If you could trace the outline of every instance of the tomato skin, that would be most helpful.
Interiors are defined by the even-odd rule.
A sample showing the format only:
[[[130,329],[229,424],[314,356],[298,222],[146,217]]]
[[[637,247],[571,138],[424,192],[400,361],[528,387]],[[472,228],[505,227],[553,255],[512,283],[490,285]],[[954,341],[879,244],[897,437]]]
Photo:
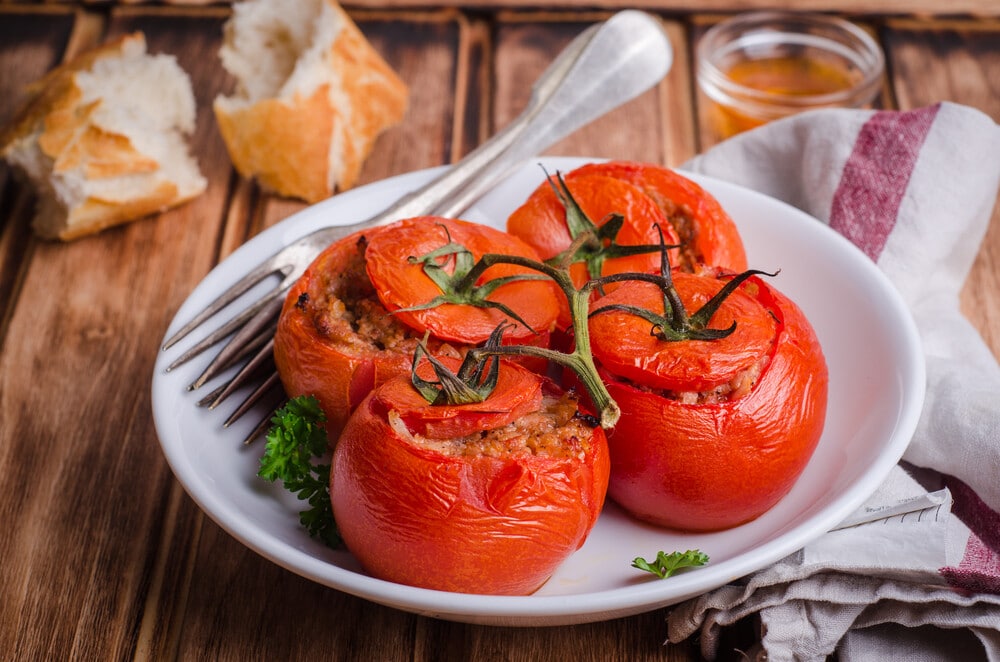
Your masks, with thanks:
[[[375,386],[394,376],[408,373],[411,357],[390,352],[370,353],[347,350],[327,341],[317,332],[313,318],[298,305],[301,297],[320,288],[319,282],[324,273],[338,269],[357,248],[358,241],[374,232],[370,230],[346,237],[324,250],[291,289],[286,297],[275,334],[274,359],[283,385],[288,396],[312,395],[316,397],[327,418],[327,428],[332,440],[345,423],[350,413]]]
[[[640,188],[671,216],[670,209],[686,209],[694,226],[688,233],[680,232],[682,239],[689,242],[696,262],[737,272],[746,271],[747,263],[744,246],[735,224],[716,199],[695,182],[671,169],[656,164],[626,161],[611,161],[584,165],[573,172],[581,174],[595,174],[620,179]],[[688,270],[693,265],[685,265]]]
[[[381,299],[387,294],[385,284],[417,282],[424,286],[411,293],[424,298],[407,304],[425,303],[441,291],[420,271],[420,265],[409,265],[399,253],[421,249],[408,241],[431,232],[430,248],[436,248],[446,242],[438,224],[448,225],[456,240],[466,241],[476,258],[491,248],[538,259],[536,252],[519,240],[494,229],[460,221],[423,217],[353,234],[327,247],[312,263],[286,296],[275,333],[274,359],[287,396],[314,395],[327,415],[327,431],[334,440],[351,412],[372,389],[398,375],[409,374],[413,349],[425,330],[431,329],[431,351],[446,343],[451,354],[457,356],[469,346],[482,343],[504,316],[494,310],[451,305],[416,313],[394,315],[392,319],[400,328],[428,316],[435,324],[410,327],[411,340],[396,348],[375,346],[362,338],[344,342],[328,340],[317,328],[316,311],[302,302],[324,298],[325,283],[343,273],[346,265],[362,253],[365,257],[364,268],[352,276]],[[529,331],[519,324],[506,335],[503,342],[548,346],[558,311],[556,286],[551,282],[535,280],[505,285],[497,290],[498,296],[513,296],[506,301],[538,328]],[[523,268],[499,265],[486,271],[489,278]],[[526,356],[521,363],[541,371],[547,367],[544,360]],[[377,270],[380,280],[373,283],[366,273]],[[383,303],[375,305],[381,315],[390,316]],[[386,246],[396,249],[396,260],[386,255]],[[397,300],[390,303],[394,309],[401,307]],[[356,282],[344,287],[359,287]],[[472,319],[479,324],[464,324]],[[392,271],[396,266],[402,274]]]
[[[754,519],[775,505],[791,488],[811,456],[819,440],[825,420],[828,384],[826,364],[817,337],[800,309],[778,291],[755,277],[758,298],[779,321],[770,360],[747,395],[716,403],[686,404],[637,386],[602,368],[609,392],[623,410],[620,420],[608,438],[613,457],[609,496],[637,518],[666,527],[692,531],[710,531],[732,527]],[[595,345],[598,358],[602,349]]]
[[[444,245],[449,238],[469,250],[476,260],[486,253],[498,253],[540,260],[537,252],[522,240],[494,228],[459,220],[425,216],[400,221],[392,226],[391,231],[381,233],[370,242],[366,252],[368,274],[384,306],[420,334],[428,330],[434,337],[454,342],[477,344],[484,342],[498,325],[511,319],[495,308],[481,308],[447,303],[428,309],[407,311],[402,309],[430,301],[440,294],[440,288],[425,274],[423,264],[407,262],[409,257],[424,255]],[[505,332],[505,341],[547,344],[547,335],[554,327],[558,309],[558,291],[553,282],[526,280],[509,283],[499,288],[487,298],[500,302],[517,311],[530,328],[516,322]],[[536,271],[520,266],[501,264],[487,269],[480,281],[516,275],[538,275]]]
[[[595,428],[584,458],[525,454],[512,456],[454,456],[410,442],[388,419],[395,397],[391,382],[371,393],[348,421],[332,459],[331,498],[338,527],[348,549],[371,575],[392,582],[445,591],[502,595],[528,595],[542,585],[565,559],[583,543],[600,513],[606,493],[610,459],[603,429]],[[530,372],[509,364],[504,368]],[[410,407],[411,419],[419,414]]]
[[[678,244],[678,236],[660,209],[651,198],[638,188],[626,182],[597,174],[578,173],[574,170],[563,178],[578,204],[596,225],[601,226],[613,212],[622,214],[625,220],[617,238],[618,243],[624,245],[659,244],[658,226],[663,230],[665,244]],[[548,260],[571,246],[572,240],[565,218],[565,208],[547,180],[537,187],[523,204],[510,215],[507,221],[507,231],[534,247],[542,259]],[[629,272],[655,272],[661,263],[659,251],[642,254],[605,260],[601,270],[601,275]],[[571,265],[569,271],[575,285],[579,287],[590,278],[585,264],[578,262]],[[571,319],[565,298],[560,297],[558,328],[564,330],[571,326]],[[669,251],[671,262],[676,262],[678,252],[675,248]]]

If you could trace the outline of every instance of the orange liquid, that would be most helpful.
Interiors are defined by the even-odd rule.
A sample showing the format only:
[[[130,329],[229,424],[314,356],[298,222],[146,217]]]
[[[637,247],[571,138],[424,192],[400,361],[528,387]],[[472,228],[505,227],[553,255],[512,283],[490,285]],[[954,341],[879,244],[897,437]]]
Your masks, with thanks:
[[[769,93],[794,96],[806,96],[832,93],[850,89],[856,84],[859,74],[848,70],[843,64],[804,56],[783,56],[740,62],[727,70],[726,74],[730,79],[747,87]],[[716,123],[721,139],[764,124],[767,120],[745,114],[729,106],[715,104]],[[776,105],[775,110],[780,111],[782,106]],[[789,109],[788,114],[792,114],[795,110]]]

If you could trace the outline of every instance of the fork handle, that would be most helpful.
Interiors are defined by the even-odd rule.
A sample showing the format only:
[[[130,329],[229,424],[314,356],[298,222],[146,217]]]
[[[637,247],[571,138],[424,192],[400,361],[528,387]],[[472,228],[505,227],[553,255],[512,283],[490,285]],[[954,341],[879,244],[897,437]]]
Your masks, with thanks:
[[[517,128],[508,147],[457,191],[450,192],[430,213],[446,217],[456,217],[525,161],[576,130],[632,99],[657,84],[671,67],[673,54],[670,43],[658,19],[641,11],[627,10],[616,14],[591,35],[563,76],[558,79],[546,98],[540,100],[534,108],[530,107],[516,120]]]
[[[627,9],[614,15],[604,23],[593,26],[580,35],[557,57],[535,85],[527,107],[504,129],[429,183],[404,197],[384,211],[364,222],[364,226],[384,224],[408,217],[428,214],[456,217],[523,162],[579,128],[646,91],[662,79],[672,65],[672,48],[660,22],[648,13]]]

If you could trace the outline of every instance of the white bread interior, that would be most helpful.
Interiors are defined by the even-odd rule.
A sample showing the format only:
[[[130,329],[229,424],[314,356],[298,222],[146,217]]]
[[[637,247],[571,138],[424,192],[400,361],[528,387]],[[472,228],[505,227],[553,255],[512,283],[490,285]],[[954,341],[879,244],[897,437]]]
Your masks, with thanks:
[[[255,177],[264,189],[313,203],[353,186],[378,134],[403,119],[408,99],[407,88],[335,0],[298,0],[292,4],[275,0],[245,0],[234,5],[232,17],[226,23],[220,57],[225,68],[235,77],[238,87],[232,96],[219,96],[213,103],[217,121],[234,165],[244,177]]]
[[[58,68],[32,86],[27,102],[0,136],[0,152],[36,189],[38,202],[32,228],[42,237],[69,240],[175,206],[202,193],[207,185],[188,149],[185,138],[195,126],[195,102],[190,80],[172,55],[147,55],[144,34],[134,33],[83,55]]]

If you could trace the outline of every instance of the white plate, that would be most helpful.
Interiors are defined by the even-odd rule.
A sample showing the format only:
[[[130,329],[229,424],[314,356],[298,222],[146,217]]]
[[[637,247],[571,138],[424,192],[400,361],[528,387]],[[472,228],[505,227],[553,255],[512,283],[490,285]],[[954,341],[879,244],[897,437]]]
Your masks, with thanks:
[[[789,494],[771,510],[751,523],[721,533],[683,534],[636,523],[609,503],[587,541],[536,594],[520,597],[456,594],[398,585],[366,576],[349,553],[332,551],[310,539],[297,522],[301,503],[284,491],[255,477],[261,445],[242,446],[241,439],[264,413],[251,414],[226,431],[220,425],[229,412],[209,411],[195,406],[202,393],[185,390],[209,359],[201,358],[168,374],[164,369],[189,343],[160,354],[151,386],[155,423],[165,455],[178,479],[201,508],[234,537],[273,562],[314,581],[378,603],[429,616],[476,623],[530,626],[578,623],[626,616],[672,604],[722,585],[776,561],[829,530],[863,503],[901,456],[915,428],[924,395],[924,365],[914,324],[894,288],[868,258],[827,226],[789,206],[749,190],[700,176],[691,176],[717,197],[737,223],[744,239],[751,268],[782,271],[773,283],[800,305],[816,329],[829,364],[830,386],[827,424],[814,456]],[[179,310],[168,335],[247,270],[284,245],[321,225],[365,218],[428,179],[434,171],[420,171],[356,189],[306,209],[249,241],[208,275]],[[478,203],[463,218],[502,227],[508,214],[543,180],[542,170],[534,163],[522,169]],[[658,552],[699,548],[712,558],[708,565],[661,581],[629,566],[636,555],[651,558]],[[544,158],[547,171],[567,171],[586,161],[582,159]]]

